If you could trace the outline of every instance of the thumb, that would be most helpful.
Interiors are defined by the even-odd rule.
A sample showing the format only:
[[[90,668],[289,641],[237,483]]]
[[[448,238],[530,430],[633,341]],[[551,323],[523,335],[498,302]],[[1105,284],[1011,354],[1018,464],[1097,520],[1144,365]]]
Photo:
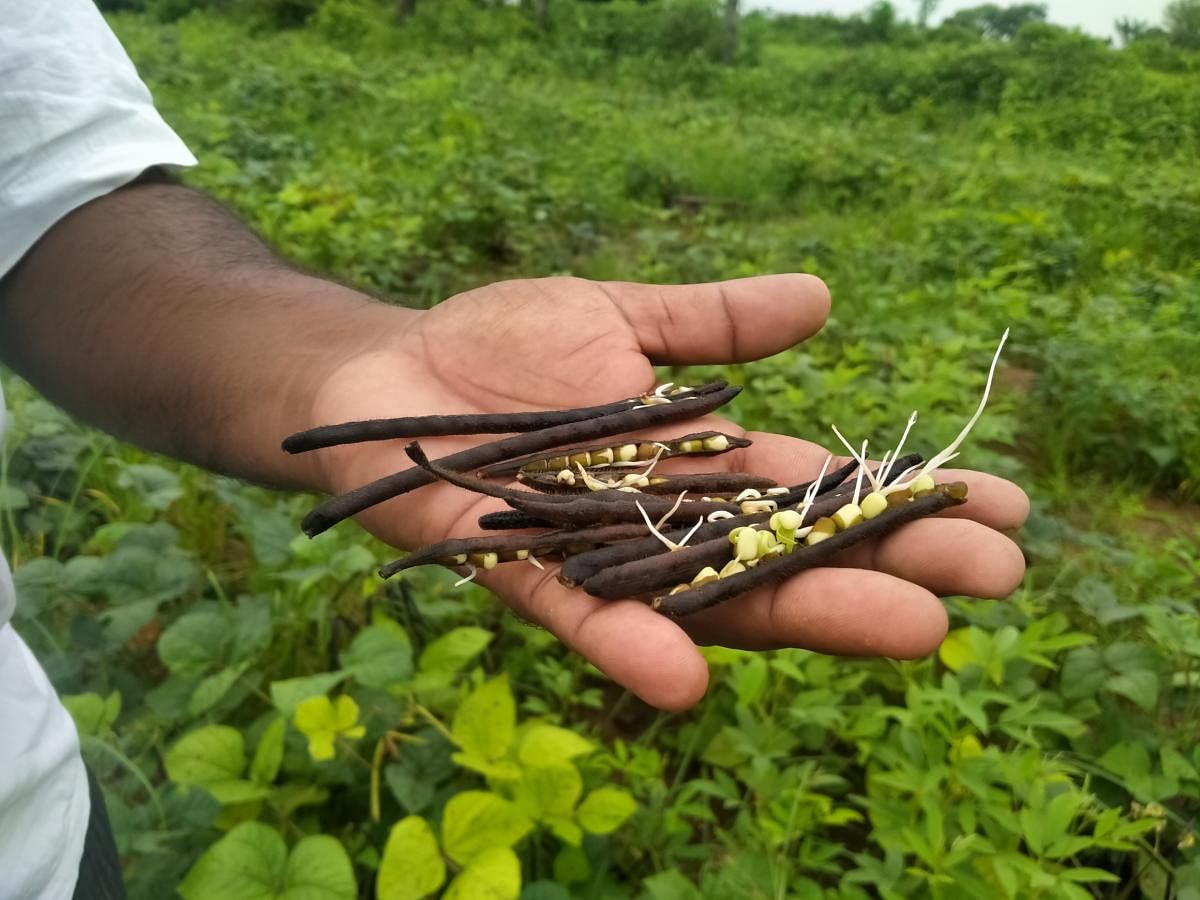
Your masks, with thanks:
[[[777,274],[695,285],[651,285],[611,281],[603,284],[610,298],[633,328],[642,350],[653,364],[703,364],[753,361],[789,348],[819,331],[828,316],[830,305],[829,291],[819,278],[805,274]]]

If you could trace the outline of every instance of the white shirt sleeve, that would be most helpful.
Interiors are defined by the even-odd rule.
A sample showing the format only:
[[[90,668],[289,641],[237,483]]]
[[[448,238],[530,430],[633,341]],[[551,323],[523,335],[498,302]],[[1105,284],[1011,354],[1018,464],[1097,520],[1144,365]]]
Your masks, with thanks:
[[[92,0],[0,0],[0,277],[7,273],[45,232],[70,211],[131,181],[145,170],[156,165],[191,166],[197,162],[180,139],[156,112],[149,92]]]

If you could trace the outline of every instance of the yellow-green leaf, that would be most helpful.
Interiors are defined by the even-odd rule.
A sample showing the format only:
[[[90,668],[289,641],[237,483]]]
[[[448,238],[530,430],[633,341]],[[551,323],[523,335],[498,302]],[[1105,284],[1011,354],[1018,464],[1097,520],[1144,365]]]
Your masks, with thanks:
[[[164,761],[168,776],[178,784],[205,787],[210,785],[239,779],[245,765],[245,749],[243,735],[232,727],[221,725],[208,725],[186,734],[165,754]]]
[[[519,744],[518,757],[522,764],[534,766],[568,761],[576,757],[593,752],[594,746],[591,742],[574,732],[564,728],[546,724],[535,724],[525,730]]]
[[[614,831],[630,817],[636,809],[636,802],[628,792],[622,789],[613,787],[601,787],[588,794],[580,805],[577,814],[578,822],[585,830],[594,834],[608,834]]]
[[[484,791],[464,791],[453,796],[445,806],[442,825],[442,846],[448,856],[461,865],[466,865],[484,851],[497,847],[511,847],[531,830],[533,822],[518,807],[496,794]]]
[[[515,701],[506,675],[501,675],[486,682],[465,698],[454,715],[451,732],[454,739],[461,749],[470,755],[489,761],[497,760],[507,755],[514,738],[516,721]]]
[[[358,705],[347,695],[337,697],[336,703],[323,696],[310,697],[297,705],[294,716],[294,723],[298,730],[308,738],[310,756],[315,760],[320,761],[332,759],[334,755],[334,741],[336,737],[359,738],[365,733],[365,727],[356,724],[358,717]]]
[[[970,627],[965,627],[949,632],[937,651],[942,663],[954,672],[958,672],[977,660],[970,642]]]
[[[452,881],[442,900],[517,900],[521,889],[520,863],[513,851],[507,848],[493,848],[482,853]]]
[[[583,789],[582,779],[574,765],[569,762],[542,766],[533,766],[525,768],[514,785],[514,799],[523,810],[536,820],[546,821],[554,817],[569,817],[580,797]]]
[[[277,776],[282,762],[286,727],[286,719],[277,718],[263,731],[250,766],[250,776],[256,782],[263,785],[270,785]]]
[[[435,835],[426,820],[418,816],[408,816],[393,826],[384,849],[377,880],[377,900],[419,900],[439,889],[445,881],[446,873]]]

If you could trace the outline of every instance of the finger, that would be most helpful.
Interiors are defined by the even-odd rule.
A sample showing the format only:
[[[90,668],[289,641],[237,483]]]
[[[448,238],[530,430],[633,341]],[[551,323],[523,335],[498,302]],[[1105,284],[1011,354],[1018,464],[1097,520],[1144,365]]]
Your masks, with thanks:
[[[933,651],[944,637],[949,619],[937,598],[922,587],[877,571],[837,568],[819,568],[802,573],[777,586],[760,589],[683,620],[683,625],[696,642],[759,650],[798,647],[829,654],[917,659]]]
[[[697,364],[748,361],[762,358],[789,348],[820,330],[828,315],[830,302],[828,290],[819,278],[803,274],[761,276],[708,284],[663,286],[609,281],[604,286],[613,302],[634,328],[642,350],[656,364]]]
[[[590,597],[581,591],[566,589],[556,579],[557,566],[543,572],[530,568],[519,569],[509,565],[495,571],[483,580],[522,617],[541,625],[607,675],[652,706],[668,710],[682,710],[697,704],[709,684],[707,665],[690,638],[679,625],[637,601],[606,602]]]
[[[999,599],[1009,596],[1022,581],[1025,571],[1025,560],[1020,548],[1005,536],[975,521],[928,518],[910,523],[883,538],[858,545],[839,557],[836,564],[845,567],[875,569],[918,585],[940,596],[962,595],[983,598]]]

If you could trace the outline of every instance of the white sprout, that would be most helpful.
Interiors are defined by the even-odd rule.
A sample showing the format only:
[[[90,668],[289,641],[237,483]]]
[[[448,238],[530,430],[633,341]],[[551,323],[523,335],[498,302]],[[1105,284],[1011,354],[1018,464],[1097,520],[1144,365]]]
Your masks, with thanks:
[[[800,512],[801,524],[814,503],[824,477],[833,458],[831,453],[824,462],[818,475],[807,488],[800,507]]]
[[[860,473],[865,472],[873,490],[877,491],[882,490],[878,477],[875,473],[868,470],[868,461],[866,457],[867,442],[864,440],[862,452],[855,450],[839,430],[836,425],[832,425],[832,430],[846,448],[859,467]]]
[[[981,400],[975,412],[951,444],[927,461],[912,478],[907,481],[894,483],[886,493],[908,488],[916,479],[933,472],[958,456],[958,448],[973,428],[982,414],[989,397],[999,359],[1011,329],[1005,329],[992,360]]]
[[[456,583],[452,586],[456,588],[468,583],[474,581],[478,573],[478,569],[475,565],[468,563],[469,574],[455,582]]]
[[[753,488],[746,488],[736,495],[736,496],[732,502],[739,503],[749,500],[758,500],[762,498],[761,492]]]
[[[916,422],[919,414],[914,410],[908,419],[904,430],[892,456],[890,464],[885,465],[881,464],[879,475],[879,480],[886,483],[892,467],[900,457],[903,446],[912,428]]]
[[[851,505],[858,506],[859,502],[864,473],[868,473],[865,464],[860,464],[859,470],[856,478],[854,491]],[[863,460],[865,461],[867,452],[868,442],[864,440],[860,453]],[[871,479],[873,487],[877,485],[876,480],[872,477]]]
[[[681,493],[674,506],[661,518],[657,524],[652,523],[645,509],[638,500],[635,504],[641,514],[651,534],[666,546],[669,551],[679,550],[684,547],[704,521],[703,515],[699,518],[695,526],[677,543],[666,537],[660,530],[667,520],[679,507],[686,493]]]
[[[532,554],[534,553],[529,553],[526,558],[529,563],[538,569],[544,571],[545,569],[544,565]]]
[[[672,382],[667,382],[657,387],[653,393],[654,396],[661,397],[665,397],[672,387],[676,384]]]
[[[711,523],[725,519],[734,518],[734,514],[726,510],[715,510],[707,515],[707,521]]]

